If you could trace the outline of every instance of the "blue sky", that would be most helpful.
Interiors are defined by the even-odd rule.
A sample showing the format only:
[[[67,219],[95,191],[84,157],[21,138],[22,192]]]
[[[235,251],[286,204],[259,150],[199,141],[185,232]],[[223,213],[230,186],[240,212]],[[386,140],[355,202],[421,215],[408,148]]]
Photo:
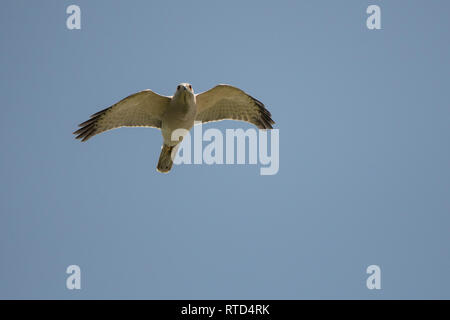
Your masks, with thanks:
[[[337,298],[385,299],[398,298],[450,298],[450,217],[450,149],[449,36],[448,1],[223,1],[33,1],[3,1],[0,13],[0,87],[2,99],[0,125],[0,178],[0,298],[63,299],[122,298],[153,299],[191,298],[282,299]],[[113,130],[80,144],[71,133],[90,115],[139,90],[148,88],[165,95],[171,95],[179,82],[190,82],[198,93],[223,82],[240,87],[266,104],[280,132],[280,172],[273,176],[261,176],[255,165],[177,165],[169,175],[162,175],[155,170],[162,140],[158,130],[145,128]],[[66,269],[72,263],[81,266],[82,290],[66,290]],[[366,29],[366,8],[373,3],[381,6],[382,30]],[[73,3],[81,7],[82,30],[66,29],[66,8]],[[366,289],[367,265],[380,265],[382,273],[382,290]],[[207,124],[207,128],[251,128],[250,124],[227,122]]]

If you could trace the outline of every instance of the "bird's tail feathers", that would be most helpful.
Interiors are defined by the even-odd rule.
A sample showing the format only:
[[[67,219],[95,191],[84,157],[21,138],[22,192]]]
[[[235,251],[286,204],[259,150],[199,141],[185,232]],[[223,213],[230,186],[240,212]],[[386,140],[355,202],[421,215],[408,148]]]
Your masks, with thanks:
[[[172,154],[174,150],[175,146],[169,146],[165,144],[164,143],[160,154],[160,155],[157,167],[157,170],[162,173],[167,173],[171,170],[173,163],[173,159]]]

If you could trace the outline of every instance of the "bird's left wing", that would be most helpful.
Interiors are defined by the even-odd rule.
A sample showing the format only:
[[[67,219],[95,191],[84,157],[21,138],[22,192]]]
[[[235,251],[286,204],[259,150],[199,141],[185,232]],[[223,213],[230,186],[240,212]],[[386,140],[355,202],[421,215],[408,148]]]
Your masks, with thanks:
[[[127,126],[130,127],[150,127],[161,128],[161,119],[166,107],[170,104],[171,98],[157,94],[150,90],[145,90],[140,92],[130,95],[112,106],[96,113],[92,115],[90,119],[80,124],[80,129],[73,133],[77,135],[76,139],[81,139],[85,141],[95,135],[111,129]]]
[[[263,103],[247,94],[242,90],[232,86],[221,84],[205,92],[196,95],[197,113],[196,120],[203,122],[217,121],[229,119],[245,121],[253,124],[262,129],[272,129],[275,122],[272,120],[270,112],[266,109]]]

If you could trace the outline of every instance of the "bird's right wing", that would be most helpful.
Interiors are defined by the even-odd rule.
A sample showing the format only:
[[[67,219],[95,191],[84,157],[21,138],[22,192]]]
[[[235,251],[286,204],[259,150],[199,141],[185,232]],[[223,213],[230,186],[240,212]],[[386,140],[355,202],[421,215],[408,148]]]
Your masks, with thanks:
[[[271,113],[267,110],[262,102],[254,98],[238,88],[228,85],[221,84],[205,92],[196,95],[196,102],[198,110],[196,120],[204,123],[213,121],[228,120],[226,119],[239,120],[251,123],[261,129],[272,129],[274,122],[271,117]]]
[[[92,115],[90,119],[80,124],[80,129],[73,133],[77,135],[76,139],[81,139],[85,141],[95,135],[111,129],[127,126],[128,127],[150,127],[161,128],[161,120],[165,110],[170,103],[171,97],[162,96],[150,90],[145,90],[140,92],[130,95],[112,106],[96,113]]]

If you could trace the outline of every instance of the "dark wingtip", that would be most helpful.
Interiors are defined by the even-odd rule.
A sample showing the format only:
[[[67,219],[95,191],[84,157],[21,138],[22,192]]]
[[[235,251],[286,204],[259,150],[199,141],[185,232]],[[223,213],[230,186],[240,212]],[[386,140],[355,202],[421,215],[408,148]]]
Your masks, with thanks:
[[[251,96],[250,96],[254,102],[258,107],[261,114],[260,124],[259,128],[262,129],[273,129],[273,124],[275,124],[275,121],[271,118],[272,116],[270,112],[261,101]]]
[[[81,127],[72,134],[78,135],[74,138],[76,139],[81,139],[82,142],[84,142],[91,138],[92,136],[96,134],[96,125],[101,116],[105,114],[111,107],[108,107],[90,116],[90,119],[81,123],[77,126]]]

